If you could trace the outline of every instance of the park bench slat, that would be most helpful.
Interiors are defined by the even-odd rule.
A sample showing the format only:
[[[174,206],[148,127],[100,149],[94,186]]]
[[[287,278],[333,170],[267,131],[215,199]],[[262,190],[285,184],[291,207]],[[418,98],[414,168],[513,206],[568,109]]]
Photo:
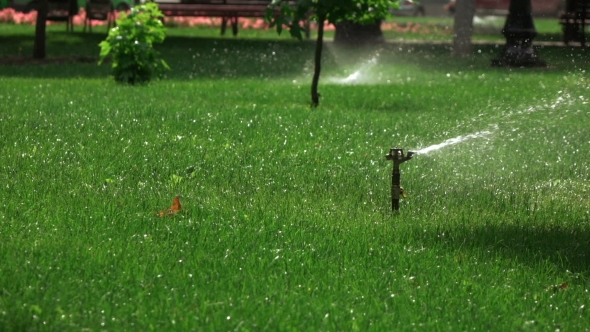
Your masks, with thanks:
[[[590,0],[568,0],[566,3],[566,10],[559,18],[559,22],[562,26],[564,43],[567,45],[570,41],[579,41],[582,47],[585,47],[586,39],[585,31],[587,26],[590,25]]]
[[[175,4],[163,3],[159,5],[160,10],[165,13],[174,13],[178,16],[199,16],[222,17],[230,16],[247,17],[264,17],[266,9],[266,6],[242,6],[220,5],[207,5],[201,4],[197,5],[181,4]]]
[[[225,33],[227,22],[231,23],[233,34],[237,36],[237,30],[238,18],[260,18],[266,16],[266,11],[271,2],[270,0],[156,0],[156,2],[165,16],[191,16],[222,17],[221,35]],[[309,36],[309,28],[306,23],[306,36]],[[296,1],[290,1],[292,5]]]
[[[85,32],[87,27],[89,28],[89,32],[92,32],[92,27],[91,20],[107,21],[107,28],[110,29],[111,25],[114,24],[114,8],[113,4],[111,0],[86,0],[85,15],[84,26],[83,31]]]

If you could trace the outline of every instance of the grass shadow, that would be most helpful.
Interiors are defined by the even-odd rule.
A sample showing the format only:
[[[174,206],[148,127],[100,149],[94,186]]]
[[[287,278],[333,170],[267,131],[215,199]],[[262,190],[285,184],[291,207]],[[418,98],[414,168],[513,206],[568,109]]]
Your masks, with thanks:
[[[311,69],[315,44],[312,40],[299,41],[287,39],[274,39],[186,36],[170,35],[164,43],[155,47],[172,68],[167,74],[168,78],[178,80],[248,78],[268,78],[291,77],[301,75],[305,68]],[[420,67],[428,71],[439,72],[481,70],[490,70],[490,60],[499,55],[504,44],[492,43],[474,45],[474,56],[467,58],[456,58],[452,56],[450,43],[409,42],[392,42],[379,46],[380,62],[387,64],[406,64]],[[97,66],[95,61],[64,64],[1,65],[0,76],[10,77],[63,78],[102,78],[108,75],[110,71],[108,64]],[[56,31],[49,31],[47,37],[47,53],[49,57],[61,57],[74,56],[98,60],[99,49],[98,45],[107,35],[101,32],[92,33]],[[550,64],[549,70],[569,72],[590,65],[590,59],[585,55],[585,51],[578,47],[552,46],[537,47],[539,55]],[[0,53],[0,57],[12,56],[27,57],[32,53],[34,34],[28,33],[3,36],[3,49]],[[329,41],[324,51],[323,67],[328,70],[341,62],[340,50],[332,47]],[[375,50],[363,49],[361,50],[348,50],[348,58],[357,61]]]
[[[555,223],[549,223],[545,226],[541,226],[537,223],[523,223],[518,225],[512,224],[508,225],[496,222],[491,222],[485,225],[472,226],[467,224],[444,231],[440,230],[436,238],[430,240],[440,243],[454,251],[469,252],[488,252],[492,254],[499,254],[507,259],[513,259],[521,264],[532,266],[552,265],[555,270],[561,272],[568,271],[574,274],[580,274],[586,279],[590,277],[590,220],[580,220],[574,227],[569,221],[567,226],[555,225]]]
[[[384,52],[399,55],[389,60],[396,64],[417,65],[428,71],[437,72],[445,72],[460,71],[464,72],[479,71],[483,69],[494,70],[516,70],[520,68],[498,67],[491,67],[491,60],[500,56],[505,43],[490,42],[483,44],[474,44],[472,57],[459,58],[452,56],[452,45],[448,44],[416,43],[409,44],[397,43],[390,43],[384,46]],[[548,67],[536,68],[525,68],[525,70],[536,71],[571,72],[590,66],[590,59],[583,48],[573,46],[551,45],[534,46],[539,57],[547,62]]]
[[[180,80],[251,77],[256,78],[271,78],[298,74],[313,57],[313,43],[309,41],[277,40],[200,37],[169,36],[162,45],[155,45],[162,58],[168,62],[172,70],[166,74],[168,78]],[[110,71],[108,64],[97,66],[99,50],[98,44],[106,37],[101,33],[83,33],[49,32],[47,39],[47,57],[62,57],[73,56],[97,59],[94,63],[45,64],[1,65],[0,77],[75,78],[104,78]],[[3,51],[0,55],[4,57],[10,56],[27,57],[32,53],[34,35],[14,35],[3,37]],[[325,52],[329,62],[330,54]]]

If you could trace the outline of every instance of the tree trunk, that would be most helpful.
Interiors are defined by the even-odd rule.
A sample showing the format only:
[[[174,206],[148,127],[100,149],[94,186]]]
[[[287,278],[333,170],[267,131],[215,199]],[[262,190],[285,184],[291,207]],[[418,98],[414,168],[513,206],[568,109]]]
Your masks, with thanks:
[[[336,24],[336,30],[334,39],[334,43],[341,46],[354,47],[369,45],[380,44],[385,41],[381,28],[381,20],[377,20],[374,24],[365,24],[365,25],[348,21],[344,21]]]
[[[41,0],[38,5],[37,10],[37,14],[35,34],[34,44],[33,51],[33,58],[38,59],[44,59],[46,56],[46,21],[48,8],[48,4],[47,0]]]
[[[319,106],[319,96],[318,89],[319,79],[321,71],[321,63],[323,44],[324,25],[326,16],[321,14],[318,18],[318,33],[316,43],[314,72],[311,89],[312,107],[316,107]]]
[[[457,0],[455,10],[454,27],[453,54],[456,56],[463,57],[470,56],[472,52],[472,45],[471,40],[473,33],[473,20],[476,8],[475,4],[475,0]]]

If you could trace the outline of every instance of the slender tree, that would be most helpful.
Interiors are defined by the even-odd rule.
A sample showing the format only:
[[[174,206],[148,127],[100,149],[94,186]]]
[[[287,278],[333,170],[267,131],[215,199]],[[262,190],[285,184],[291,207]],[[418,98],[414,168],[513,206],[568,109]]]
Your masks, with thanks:
[[[388,16],[391,8],[397,6],[397,0],[298,0],[294,6],[290,5],[287,0],[273,0],[267,12],[267,19],[271,22],[271,26],[275,26],[279,35],[286,26],[294,38],[302,39],[302,22],[308,20],[315,20],[318,25],[318,34],[316,42],[314,72],[311,89],[311,105],[316,108],[319,104],[319,98],[318,87],[321,70],[321,63],[323,44],[324,25],[326,22],[334,24],[344,21],[350,21],[360,23],[371,23]]]
[[[321,70],[321,61],[323,45],[324,24],[320,24],[318,27],[318,37],[316,41],[316,47],[314,61],[314,73],[311,88],[311,92],[312,106],[316,108],[319,104],[319,98],[320,96],[318,90],[319,79]],[[323,22],[325,21],[325,16],[318,16],[318,21]]]
[[[48,0],[40,0],[38,4],[37,11],[36,25],[33,52],[33,58],[38,59],[44,59],[46,56],[46,21],[48,9]]]

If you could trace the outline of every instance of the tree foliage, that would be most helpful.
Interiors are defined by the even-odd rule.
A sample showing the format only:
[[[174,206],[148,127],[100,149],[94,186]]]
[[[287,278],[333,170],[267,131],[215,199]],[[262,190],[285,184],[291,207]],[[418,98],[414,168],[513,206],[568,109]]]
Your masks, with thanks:
[[[302,31],[301,22],[311,19],[319,23],[327,21],[329,23],[334,24],[343,21],[351,21],[359,23],[371,23],[378,19],[382,19],[389,16],[391,8],[397,8],[397,0],[298,0],[294,1],[284,0],[273,0],[267,12],[267,18],[271,23],[271,27],[275,26],[279,35],[285,26],[289,30],[292,36],[302,40]]]
[[[156,3],[151,2],[136,6],[128,13],[121,13],[121,17],[117,21],[117,26],[109,31],[107,38],[99,44],[101,49],[99,65],[112,53],[112,68],[114,77],[117,82],[126,83],[133,85],[149,82],[154,74],[159,78],[169,67],[165,61],[159,58],[159,54],[153,47],[153,43],[162,43],[165,38],[165,29],[161,20],[164,16],[159,9]]]

